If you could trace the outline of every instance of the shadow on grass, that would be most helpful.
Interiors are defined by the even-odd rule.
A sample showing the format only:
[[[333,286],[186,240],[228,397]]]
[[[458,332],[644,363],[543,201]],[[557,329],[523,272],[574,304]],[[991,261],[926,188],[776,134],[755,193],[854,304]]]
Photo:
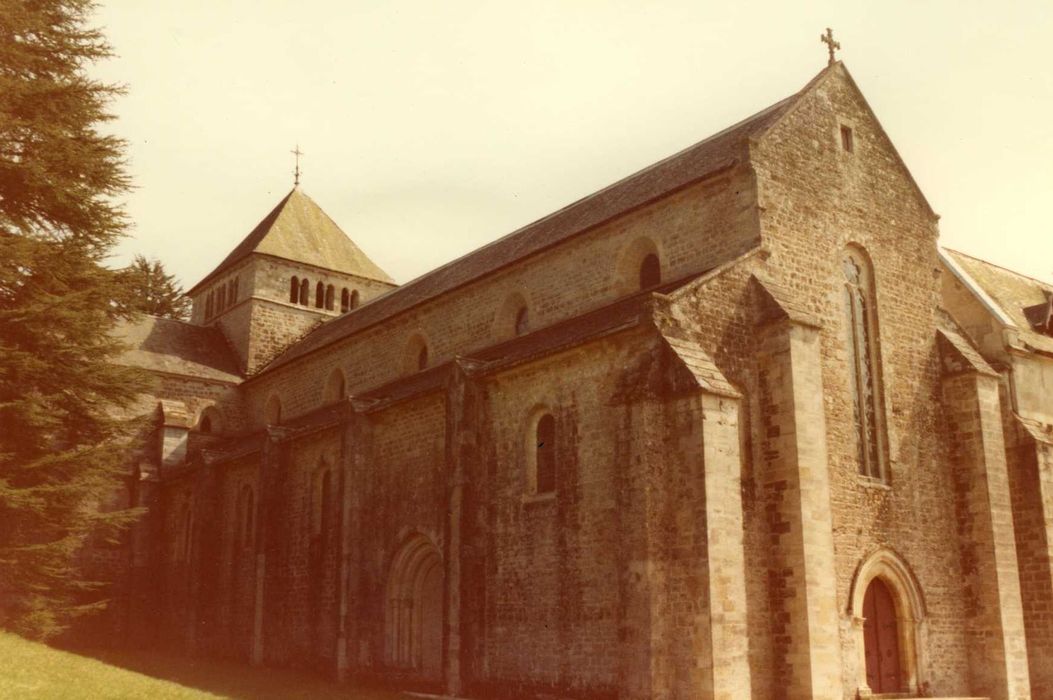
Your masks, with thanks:
[[[169,681],[219,696],[235,699],[270,700],[306,698],[321,700],[353,698],[357,700],[405,700],[406,696],[396,691],[354,682],[341,684],[305,670],[252,667],[246,664],[174,655],[161,652],[101,649],[76,649],[75,653],[92,657],[105,663],[159,679]]]

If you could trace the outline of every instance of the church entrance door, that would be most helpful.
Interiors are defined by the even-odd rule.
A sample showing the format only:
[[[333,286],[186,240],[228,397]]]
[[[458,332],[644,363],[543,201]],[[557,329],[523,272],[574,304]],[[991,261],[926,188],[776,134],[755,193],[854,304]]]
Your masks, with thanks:
[[[866,591],[863,604],[864,628],[864,640],[867,683],[873,693],[894,693],[902,690],[898,628],[895,604],[887,585],[878,577],[871,581]]]
[[[443,606],[444,578],[442,559],[436,546],[424,536],[416,535],[408,540],[394,557],[388,584],[388,608],[386,616],[386,648],[387,662],[390,667],[411,674],[419,679],[438,682],[442,680],[444,610]]]

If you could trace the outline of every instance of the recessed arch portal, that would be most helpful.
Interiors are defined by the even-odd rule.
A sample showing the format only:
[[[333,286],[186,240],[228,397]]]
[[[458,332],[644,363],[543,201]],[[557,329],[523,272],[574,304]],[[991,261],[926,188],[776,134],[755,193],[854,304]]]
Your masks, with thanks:
[[[386,589],[385,642],[385,657],[387,665],[413,672],[423,679],[439,681],[442,675],[443,618],[443,587],[444,575],[441,555],[433,542],[425,535],[418,533],[407,538],[392,560]]]
[[[852,617],[859,672],[859,695],[866,696],[876,693],[918,692],[921,683],[919,654],[924,647],[921,638],[925,631],[925,607],[920,587],[907,564],[894,552],[888,549],[880,549],[869,556],[859,567],[854,578],[850,595],[850,613]]]

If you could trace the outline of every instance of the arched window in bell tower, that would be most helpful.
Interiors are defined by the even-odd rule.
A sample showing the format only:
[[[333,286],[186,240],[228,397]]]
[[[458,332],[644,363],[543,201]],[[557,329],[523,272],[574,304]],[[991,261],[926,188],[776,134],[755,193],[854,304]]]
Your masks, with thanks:
[[[298,303],[299,297],[299,288],[300,284],[298,276],[293,276],[290,281],[290,294],[289,299],[290,303]]]
[[[843,302],[845,317],[845,335],[850,385],[853,401],[853,414],[859,471],[862,476],[887,482],[885,422],[883,406],[873,268],[864,251],[852,246],[844,252],[841,263],[843,278]]]

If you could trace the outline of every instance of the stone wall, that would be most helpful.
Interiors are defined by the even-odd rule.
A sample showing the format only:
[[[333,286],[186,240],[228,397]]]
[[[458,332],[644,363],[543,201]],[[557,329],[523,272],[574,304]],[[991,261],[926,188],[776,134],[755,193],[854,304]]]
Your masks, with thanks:
[[[623,258],[642,237],[654,242],[661,260],[663,280],[672,280],[715,267],[750,248],[757,240],[750,171],[743,168],[691,187],[574,238],[556,248],[544,251],[484,278],[422,304],[282,368],[265,373],[245,386],[249,410],[261,421],[268,396],[280,395],[286,415],[293,416],[318,407],[325,380],[337,366],[345,373],[349,392],[353,394],[398,378],[406,372],[399,359],[414,336],[421,336],[428,346],[429,364],[439,364],[461,354],[488,347],[505,338],[507,299],[520,294],[528,304],[531,329],[541,328],[607,304],[622,296],[637,281],[638,264],[627,265]]]
[[[249,455],[174,472],[159,497],[162,617],[173,643],[264,663],[302,665],[481,697],[686,698],[853,698],[866,688],[861,600],[872,575],[892,586],[900,615],[903,683],[914,693],[1027,697],[1028,655],[1036,694],[1051,681],[1034,668],[1045,653],[1051,504],[1041,501],[1050,452],[1022,433],[1000,442],[1014,417],[991,369],[947,359],[948,342],[938,340],[940,297],[954,286],[940,275],[934,216],[846,72],[835,66],[820,79],[732,171],[679,192],[246,382],[237,400],[186,391],[195,412],[213,399],[262,444]],[[887,479],[863,478],[859,470],[843,297],[842,254],[850,244],[863,251],[874,268],[878,375]],[[508,340],[509,299],[518,294],[529,306],[532,331],[584,314],[628,295],[644,237],[662,258],[664,280],[702,276],[649,302],[616,330],[550,347],[528,335],[494,351],[492,363],[457,358]],[[401,628],[391,622],[409,600],[391,581],[407,547],[423,548],[443,569],[441,670],[430,677],[397,660]],[[254,340],[272,352],[306,327],[310,312],[273,301],[254,302]],[[530,489],[535,420],[546,412],[555,418],[557,487],[550,495]],[[251,548],[239,539],[238,497],[247,484],[257,496],[257,530]],[[414,336],[427,342],[430,368],[411,372],[401,359]],[[327,406],[323,387],[336,369],[344,374],[348,398]],[[263,428],[264,405],[274,396],[282,401],[282,425]],[[184,505],[193,496],[192,546],[186,555]],[[274,267],[268,294],[277,294],[286,268]],[[853,151],[842,147],[841,126],[853,129]]]

